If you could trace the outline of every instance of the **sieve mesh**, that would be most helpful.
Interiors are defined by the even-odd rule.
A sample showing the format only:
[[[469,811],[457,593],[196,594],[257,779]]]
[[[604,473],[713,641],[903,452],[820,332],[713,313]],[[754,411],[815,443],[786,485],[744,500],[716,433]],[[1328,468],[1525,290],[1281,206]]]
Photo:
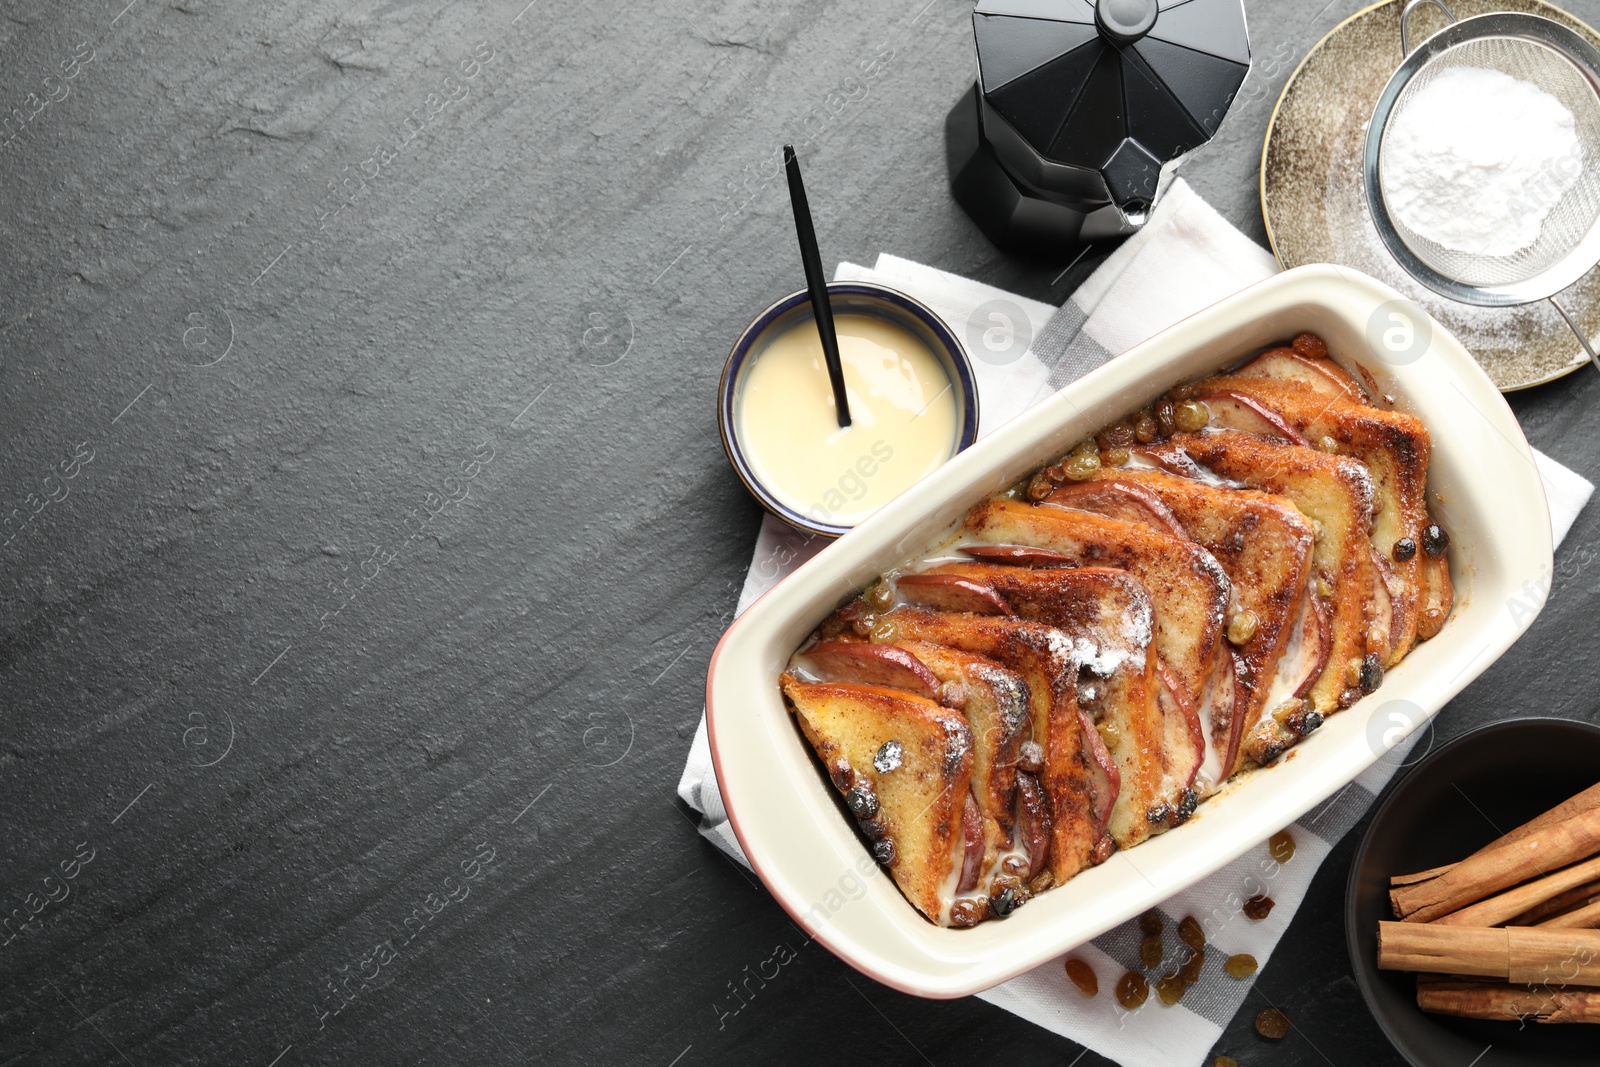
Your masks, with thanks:
[[[1414,231],[1391,210],[1387,212],[1401,241],[1430,269],[1466,285],[1478,287],[1520,283],[1535,277],[1569,254],[1600,217],[1600,94],[1580,69],[1555,49],[1524,37],[1486,36],[1469,39],[1445,49],[1418,69],[1401,92],[1387,118],[1379,151],[1379,192],[1389,199],[1383,187],[1398,177],[1388,134],[1410,102],[1442,73],[1456,67],[1490,68],[1531,83],[1553,96],[1572,113],[1583,158],[1573,162],[1582,168],[1577,180],[1545,214],[1541,234],[1533,244],[1505,256],[1446,247]],[[1506,214],[1543,209],[1555,195],[1558,185],[1543,187],[1536,181],[1505,206]]]

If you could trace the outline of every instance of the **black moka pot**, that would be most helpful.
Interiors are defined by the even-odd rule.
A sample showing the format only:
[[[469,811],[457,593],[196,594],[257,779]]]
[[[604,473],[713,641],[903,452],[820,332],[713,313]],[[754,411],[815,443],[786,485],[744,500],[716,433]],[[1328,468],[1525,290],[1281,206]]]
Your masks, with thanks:
[[[1163,164],[1211,139],[1249,69],[1250,57],[1242,0],[982,0],[972,14],[980,78],[946,118],[946,147],[951,186],[956,199],[994,243],[1009,250],[1056,256],[1085,241],[1131,233],[1142,225],[1152,208]]]

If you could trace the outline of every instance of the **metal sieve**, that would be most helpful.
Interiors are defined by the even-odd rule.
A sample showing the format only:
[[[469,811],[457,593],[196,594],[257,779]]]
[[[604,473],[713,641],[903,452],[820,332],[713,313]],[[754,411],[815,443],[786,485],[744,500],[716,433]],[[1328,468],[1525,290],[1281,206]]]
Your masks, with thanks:
[[[1409,0],[1399,17],[1402,60],[1377,102],[1368,130],[1364,156],[1364,181],[1372,216],[1380,238],[1402,268],[1420,283],[1447,297],[1479,306],[1510,306],[1548,299],[1568,324],[1598,369],[1600,360],[1587,338],[1555,296],[1600,263],[1600,51],[1577,33],[1550,19],[1526,13],[1493,13],[1457,20],[1443,0]],[[1492,69],[1537,86],[1557,99],[1574,117],[1581,156],[1561,163],[1576,180],[1563,192],[1558,181],[1529,183],[1506,208],[1508,213],[1546,211],[1538,238],[1528,246],[1507,254],[1451,248],[1425,237],[1396,217],[1386,205],[1385,178],[1394,183],[1398,171],[1388,134],[1394,121],[1441,73],[1463,67]],[[1408,22],[1416,7],[1430,2],[1444,11],[1452,23],[1410,50]]]

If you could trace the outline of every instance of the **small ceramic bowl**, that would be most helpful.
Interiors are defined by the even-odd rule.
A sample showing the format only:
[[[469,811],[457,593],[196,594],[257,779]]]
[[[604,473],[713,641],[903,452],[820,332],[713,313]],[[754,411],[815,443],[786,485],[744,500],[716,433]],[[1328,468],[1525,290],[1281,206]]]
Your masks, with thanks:
[[[932,351],[953,383],[958,405],[956,416],[959,435],[952,457],[975,442],[979,423],[979,401],[975,382],[966,351],[948,326],[926,305],[890,287],[864,282],[833,282],[827,286],[834,315],[863,314],[883,318],[907,330]],[[831,538],[845,534],[852,526],[823,523],[786,504],[777,494],[759,479],[738,438],[735,409],[742,373],[752,356],[759,353],[771,339],[795,324],[813,318],[808,291],[802,290],[780,299],[759,314],[734,343],[724,368],[718,392],[718,423],[723,446],[738,477],[767,510],[795,528]]]
[[[1377,923],[1393,917],[1387,894],[1390,877],[1454,862],[1595,783],[1600,771],[1600,728],[1585,722],[1550,718],[1524,718],[1495,723],[1455,739],[1424,758],[1387,793],[1360,844],[1350,871],[1345,907],[1346,937],[1356,982],[1372,1013],[1395,1048],[1417,1067],[1576,1067],[1600,1062],[1595,1035],[1590,1027],[1476,1020],[1424,1013],[1416,1005],[1415,979],[1408,973],[1377,970]]]

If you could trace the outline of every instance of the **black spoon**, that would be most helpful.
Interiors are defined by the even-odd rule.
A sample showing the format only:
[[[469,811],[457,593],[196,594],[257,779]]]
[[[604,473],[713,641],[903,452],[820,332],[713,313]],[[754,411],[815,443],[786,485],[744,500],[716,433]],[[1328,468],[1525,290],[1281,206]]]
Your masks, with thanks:
[[[848,405],[836,332],[819,250],[797,159],[793,146],[786,143],[784,147],[785,164],[794,217],[808,289],[834,395],[839,425],[847,428],[852,422]]]

